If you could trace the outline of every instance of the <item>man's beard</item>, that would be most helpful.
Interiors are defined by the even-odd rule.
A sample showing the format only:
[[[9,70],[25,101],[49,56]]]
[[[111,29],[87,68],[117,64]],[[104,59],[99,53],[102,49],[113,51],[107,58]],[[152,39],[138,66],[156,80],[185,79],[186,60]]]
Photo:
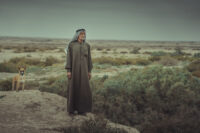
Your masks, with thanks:
[[[86,37],[83,37],[82,40],[85,41]]]

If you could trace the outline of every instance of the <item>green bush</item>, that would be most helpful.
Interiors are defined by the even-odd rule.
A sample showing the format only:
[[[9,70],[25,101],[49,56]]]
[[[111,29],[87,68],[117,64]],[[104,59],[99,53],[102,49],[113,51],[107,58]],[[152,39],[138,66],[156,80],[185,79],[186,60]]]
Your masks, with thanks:
[[[147,59],[139,58],[118,58],[106,57],[102,57],[100,58],[95,58],[93,59],[93,63],[106,64],[117,65],[115,66],[122,65],[147,65],[151,63],[151,61]]]
[[[0,64],[0,72],[5,72],[16,73],[18,71],[16,65],[13,63],[7,62],[3,62],[1,63]]]
[[[9,79],[1,80],[0,83],[0,91],[8,91],[12,90],[12,79],[11,78]]]
[[[200,53],[195,53],[193,56],[193,57],[198,58],[200,58]]]
[[[133,59],[137,62],[134,64],[139,65],[144,65],[145,66],[151,64],[151,61],[147,59],[139,58],[135,59]]]
[[[147,59],[153,62],[155,61],[159,61],[161,59],[160,56],[151,56]]]
[[[183,55],[171,55],[172,58],[173,56],[173,58],[178,60],[181,61],[194,61],[196,59],[194,57]]]
[[[152,67],[146,67],[143,69],[139,69],[132,71],[125,72],[113,77],[109,78],[103,82],[99,82],[100,86],[93,89],[93,112],[99,114],[97,113],[102,113],[109,119],[115,122],[135,127],[143,133],[172,133],[176,132],[187,133],[189,132],[196,133],[200,132],[200,127],[197,125],[200,125],[200,105],[199,107],[200,99],[200,79],[193,76],[187,70],[179,68],[165,68],[161,65],[156,65]]]
[[[45,66],[52,66],[54,64],[61,62],[61,61],[51,56],[49,57],[47,57],[44,63]]]
[[[142,48],[138,47],[134,47],[130,52],[130,53],[135,54],[139,54],[140,52],[138,51]]]
[[[163,51],[155,51],[151,53],[151,56],[163,56],[167,55],[167,53]]]
[[[193,74],[195,76],[200,77],[200,59],[196,60],[192,62],[187,66],[186,65],[187,70]]]
[[[58,77],[50,77],[45,84],[40,84],[39,86],[39,90],[41,91],[54,93],[65,97],[67,96],[67,88],[68,82],[67,75],[62,75]]]
[[[51,56],[49,57],[47,57],[45,61],[42,61],[38,58],[31,58],[21,57],[17,57],[13,58],[8,61],[3,61],[5,62],[0,63],[0,72],[9,72],[14,73],[18,72],[17,68],[19,67],[17,66],[28,66],[26,67],[33,66],[44,67],[48,66],[52,66],[53,64],[60,63],[61,61]]]
[[[187,54],[182,51],[184,49],[182,47],[178,46],[177,46],[174,48],[175,52],[171,53],[171,56],[175,56],[184,55]]]
[[[165,66],[172,66],[177,65],[179,61],[176,59],[172,57],[168,56],[162,56],[162,58],[157,62]]]

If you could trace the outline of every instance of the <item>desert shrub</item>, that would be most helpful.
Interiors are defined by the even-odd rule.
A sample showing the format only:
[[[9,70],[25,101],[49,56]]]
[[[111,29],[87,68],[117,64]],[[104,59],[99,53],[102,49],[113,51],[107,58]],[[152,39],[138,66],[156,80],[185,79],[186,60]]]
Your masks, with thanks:
[[[124,54],[129,53],[126,51],[122,51],[119,53]]]
[[[41,62],[39,58],[32,58],[20,57],[16,57],[11,59],[7,62],[12,63],[18,66],[21,65],[29,65],[42,66],[43,64],[42,60]]]
[[[137,59],[134,59],[136,65],[145,65],[143,66],[151,64],[151,61],[147,59],[139,58],[135,58]]]
[[[45,46],[11,46],[12,49],[15,49],[14,52],[17,53],[32,52],[37,52],[38,51],[43,52],[47,50],[53,50],[58,49],[54,46],[47,46],[49,47]]]
[[[140,52],[138,51],[142,48],[138,47],[134,47],[129,53],[135,54],[139,54]]]
[[[153,62],[156,61],[158,61],[162,58],[159,56],[151,56],[147,59]]]
[[[9,50],[17,47],[15,46],[4,46],[1,48]]]
[[[61,62],[61,61],[51,56],[49,57],[47,57],[44,63],[45,66],[52,66],[54,64]]]
[[[163,56],[167,55],[167,53],[163,51],[153,51],[155,52],[151,52],[151,56]]]
[[[116,58],[108,57],[103,57],[99,58],[94,58],[93,61],[95,63],[104,64],[119,65],[125,65],[132,64],[133,60],[131,59]]]
[[[106,57],[102,57],[100,58],[94,58],[93,61],[95,63],[104,64],[119,65],[147,65],[151,63],[152,62],[147,59],[139,58],[118,58]]]
[[[107,47],[106,51],[110,51],[112,49],[108,48]]]
[[[178,46],[174,48],[175,52],[171,53],[171,56],[174,56],[182,55],[186,54],[182,51],[183,49],[183,48],[179,46]]]
[[[25,55],[28,57],[32,57],[32,55],[30,54]]]
[[[10,79],[1,80],[0,83],[0,91],[8,91],[12,90],[12,78],[8,78]]]
[[[200,59],[196,60],[192,62],[187,66],[186,65],[187,70],[193,74],[195,76],[200,77]]]
[[[146,54],[151,55],[153,53],[149,51],[144,51],[143,54]]]
[[[45,84],[40,84],[39,86],[39,90],[41,91],[54,93],[65,97],[67,96],[67,90],[68,80],[66,75],[60,75],[62,76],[54,77],[50,77]]]
[[[173,58],[178,60],[181,61],[194,61],[195,59],[196,58],[184,55],[174,55],[176,56],[171,55],[172,58],[173,56]]]
[[[41,70],[41,66],[29,66],[28,68],[27,66],[26,73],[41,73],[42,69]]]
[[[106,121],[103,117],[99,116],[95,116],[93,120],[93,118],[89,118],[89,119],[84,121],[78,128],[74,126],[71,126],[67,128],[63,129],[64,133],[126,133],[128,132],[122,129],[116,128],[114,128],[109,126],[107,120]]]
[[[200,53],[195,53],[193,56],[193,57],[198,58],[200,58]]]
[[[173,66],[178,64],[178,60],[177,60],[172,57],[168,56],[164,56],[157,62],[165,66]]]
[[[36,52],[38,48],[36,47],[25,46],[21,47],[16,47],[14,51],[16,53],[30,52]]]
[[[60,63],[61,61],[51,56],[49,57],[47,57],[45,61],[42,61],[38,58],[31,58],[21,57],[17,57],[13,58],[8,61],[3,61],[5,62],[0,63],[0,72],[9,72],[14,73],[18,71],[17,68],[19,66],[28,66],[26,67],[32,66],[36,66],[41,67],[50,66],[56,63]]]
[[[116,76],[111,77],[107,79],[103,82],[98,82],[99,86],[93,89],[93,112],[99,114],[97,113],[102,113],[109,119],[115,122],[135,127],[143,133],[172,133],[176,132],[187,133],[189,132],[196,133],[200,132],[200,127],[198,126],[200,123],[200,105],[199,107],[200,99],[200,79],[195,77],[189,72],[185,69],[177,68],[165,68],[161,65],[156,65],[151,67],[146,67],[143,69],[139,69],[122,73]]]
[[[26,80],[25,84],[25,88],[23,89],[28,90],[32,90],[40,88],[39,87],[39,82],[37,81],[30,81]]]
[[[105,51],[102,51],[103,54],[107,54],[109,52]]]
[[[100,47],[97,48],[98,51],[102,51],[104,49]]]
[[[17,68],[14,63],[7,62],[3,61],[5,62],[0,63],[0,72],[7,72],[14,73],[18,71]]]

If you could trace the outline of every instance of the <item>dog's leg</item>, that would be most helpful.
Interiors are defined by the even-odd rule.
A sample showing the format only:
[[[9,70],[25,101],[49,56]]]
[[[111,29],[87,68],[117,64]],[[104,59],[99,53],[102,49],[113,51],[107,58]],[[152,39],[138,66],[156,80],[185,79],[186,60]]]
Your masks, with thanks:
[[[25,83],[24,81],[22,89],[24,92]]]
[[[12,84],[12,91],[14,91],[15,87],[15,79],[13,77]]]
[[[16,87],[16,91],[19,91],[20,83],[18,80],[17,82],[16,85],[17,83]]]

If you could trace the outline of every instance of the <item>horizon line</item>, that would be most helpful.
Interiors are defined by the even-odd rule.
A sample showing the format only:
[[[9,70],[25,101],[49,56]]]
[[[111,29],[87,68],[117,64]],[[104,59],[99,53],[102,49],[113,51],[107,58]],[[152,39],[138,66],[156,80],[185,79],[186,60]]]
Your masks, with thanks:
[[[123,39],[85,39],[87,40],[96,41],[94,40],[99,41],[134,41],[149,42],[199,42],[200,44],[200,41],[188,40],[187,41],[181,40],[175,40],[177,41],[173,40],[137,40],[125,39],[127,40]],[[0,38],[7,38],[5,37],[10,38],[25,38],[40,39],[58,39],[67,40],[71,40],[71,38],[54,37],[44,37],[40,36],[36,37],[35,35],[35,37],[31,36],[4,36],[0,35]]]

